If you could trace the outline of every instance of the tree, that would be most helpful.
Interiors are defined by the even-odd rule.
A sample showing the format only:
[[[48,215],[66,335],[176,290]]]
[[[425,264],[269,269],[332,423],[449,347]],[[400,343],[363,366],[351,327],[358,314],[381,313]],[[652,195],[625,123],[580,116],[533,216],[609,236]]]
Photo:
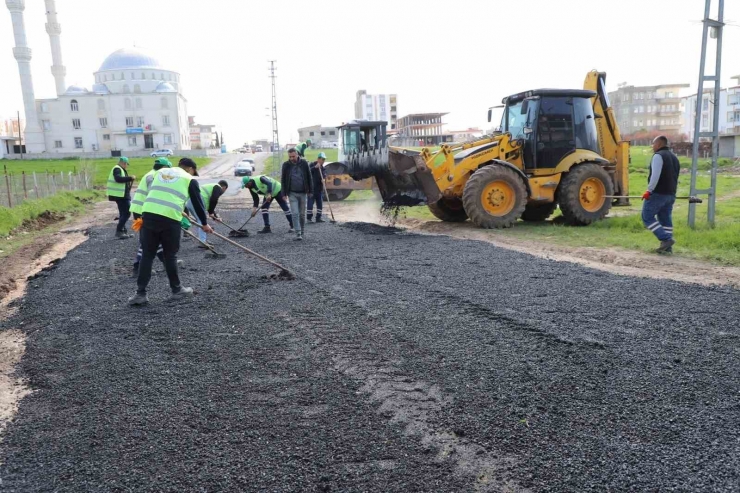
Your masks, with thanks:
[[[219,135],[218,132],[215,132],[216,142],[215,146],[216,148],[220,148],[221,146],[219,139]]]
[[[225,143],[223,136],[223,134],[221,131],[220,140],[221,144],[224,145]]]

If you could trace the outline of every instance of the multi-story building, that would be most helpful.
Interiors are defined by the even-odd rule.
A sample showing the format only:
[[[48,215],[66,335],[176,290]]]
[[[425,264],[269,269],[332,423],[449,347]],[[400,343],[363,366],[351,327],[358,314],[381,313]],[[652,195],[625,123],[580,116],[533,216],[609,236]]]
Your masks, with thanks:
[[[299,141],[304,142],[309,138],[312,142],[312,147],[317,148],[321,148],[332,147],[333,144],[338,142],[338,132],[336,127],[324,127],[319,124],[312,126],[300,128],[298,130]]]
[[[391,94],[369,95],[365,90],[361,90],[356,93],[355,110],[355,120],[388,121],[388,130],[397,130],[397,94]]]
[[[216,147],[217,135],[216,125],[204,124],[199,124],[195,122],[195,116],[188,116],[191,147],[194,149],[210,149]]]
[[[397,138],[402,146],[414,146],[437,145],[444,142],[448,142],[452,141],[452,136],[445,133],[444,128],[445,124],[441,119],[448,113],[423,113],[419,114],[410,114],[399,119],[398,122],[398,131]]]
[[[719,117],[718,130],[721,135],[740,135],[740,76],[735,76],[736,85],[720,90],[719,107]],[[701,105],[700,132],[708,132],[713,130],[713,115],[715,103],[713,99],[713,88],[703,90]],[[697,95],[693,94],[684,98],[684,108],[682,132],[691,140],[694,136]]]
[[[670,135],[680,134],[682,128],[684,108],[680,92],[682,88],[688,88],[690,84],[664,84],[653,86],[621,86],[615,91],[608,94],[611,103],[622,135],[628,136],[635,133],[642,132],[660,131]]]

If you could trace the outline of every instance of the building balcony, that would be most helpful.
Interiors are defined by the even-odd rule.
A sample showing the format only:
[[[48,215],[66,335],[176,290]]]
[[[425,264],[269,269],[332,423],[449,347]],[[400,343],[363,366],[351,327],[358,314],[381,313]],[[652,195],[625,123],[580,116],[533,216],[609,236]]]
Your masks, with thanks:
[[[679,116],[683,114],[683,112],[679,110],[676,110],[672,111],[659,111],[657,112],[657,116],[664,117],[674,117]]]
[[[659,103],[669,104],[672,103],[680,103],[682,98],[678,97],[658,97],[654,99]]]

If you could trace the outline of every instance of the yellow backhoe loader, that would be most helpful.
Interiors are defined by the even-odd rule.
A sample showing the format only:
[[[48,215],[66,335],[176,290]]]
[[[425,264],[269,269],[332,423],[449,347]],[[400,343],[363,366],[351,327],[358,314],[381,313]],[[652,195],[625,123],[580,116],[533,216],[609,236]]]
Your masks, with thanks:
[[[544,89],[522,92],[503,99],[503,115],[500,131],[477,141],[451,147],[445,144],[437,152],[389,148],[385,157],[381,148],[374,156],[359,154],[345,163],[349,173],[356,181],[374,175],[384,202],[390,205],[427,205],[435,216],[445,221],[462,222],[469,218],[482,228],[509,228],[520,218],[526,221],[545,221],[559,205],[566,224],[586,225],[603,218],[613,205],[626,205],[626,199],[613,199],[609,197],[629,195],[629,142],[623,141],[606,92],[605,73],[593,71],[586,76],[583,90]]]

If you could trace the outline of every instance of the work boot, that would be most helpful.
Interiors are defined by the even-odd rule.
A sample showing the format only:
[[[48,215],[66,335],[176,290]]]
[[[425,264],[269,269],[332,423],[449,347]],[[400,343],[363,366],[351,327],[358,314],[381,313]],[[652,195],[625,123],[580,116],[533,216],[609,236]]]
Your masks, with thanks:
[[[304,238],[302,233],[298,233],[296,239],[295,237],[295,241],[303,241]]]
[[[125,231],[116,231],[115,236],[116,238],[121,239],[128,239],[132,237],[133,236],[129,234]]]
[[[179,268],[183,267],[184,263],[184,261],[180,259],[178,259],[176,263],[178,267]]]
[[[313,218],[313,216],[307,216],[306,219],[307,222],[312,222]]]
[[[148,297],[146,293],[138,293],[134,296],[129,298],[128,302],[130,306],[141,306],[145,305],[149,303]]]
[[[666,253],[669,249],[672,250],[672,246],[675,244],[675,240],[673,238],[669,238],[669,239],[661,241],[661,243],[659,247],[656,251],[658,253]]]
[[[318,223],[324,223],[325,221],[319,216],[318,215],[315,222]]]
[[[258,231],[257,233],[260,234],[272,233],[270,226],[264,226],[264,228],[263,229]]]
[[[192,298],[194,294],[193,288],[189,287],[182,287],[179,291],[173,292],[169,298],[168,297],[168,302],[174,302],[181,301]]]

